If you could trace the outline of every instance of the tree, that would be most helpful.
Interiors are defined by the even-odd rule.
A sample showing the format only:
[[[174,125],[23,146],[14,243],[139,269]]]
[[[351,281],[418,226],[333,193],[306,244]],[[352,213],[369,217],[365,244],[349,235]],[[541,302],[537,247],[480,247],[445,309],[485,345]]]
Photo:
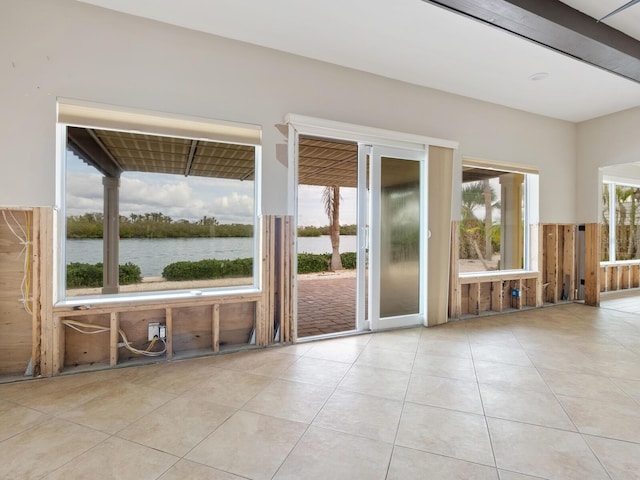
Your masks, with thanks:
[[[326,213],[329,220],[329,231],[331,240],[332,252],[329,268],[332,271],[340,270],[343,268],[339,250],[340,238],[339,207],[340,209],[340,186],[324,186],[322,197]]]
[[[461,236],[461,258],[472,258],[476,257],[481,260],[488,270],[489,266],[483,260],[491,260],[493,252],[493,217],[492,213],[494,208],[500,208],[500,204],[497,200],[497,196],[488,179],[480,181],[464,184],[462,190],[462,205],[460,230]],[[485,217],[482,221],[476,217],[475,209],[482,207],[485,211]],[[479,243],[484,239],[484,254],[483,256]]]

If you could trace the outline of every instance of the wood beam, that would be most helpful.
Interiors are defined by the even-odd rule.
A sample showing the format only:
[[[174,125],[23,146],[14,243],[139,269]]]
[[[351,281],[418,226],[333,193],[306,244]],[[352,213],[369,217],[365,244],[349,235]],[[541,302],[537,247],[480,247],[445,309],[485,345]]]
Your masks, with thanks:
[[[640,41],[633,38],[557,0],[423,0],[512,33],[590,64],[640,83]]]

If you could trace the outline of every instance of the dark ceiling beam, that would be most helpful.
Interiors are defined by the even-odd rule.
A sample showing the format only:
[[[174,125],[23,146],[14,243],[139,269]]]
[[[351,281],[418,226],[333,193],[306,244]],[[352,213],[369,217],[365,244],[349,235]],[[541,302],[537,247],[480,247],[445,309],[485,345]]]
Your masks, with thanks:
[[[633,38],[557,0],[423,0],[520,36],[590,64],[640,83],[640,41]]]
[[[120,177],[122,169],[104,145],[95,135],[91,130],[85,128],[73,127],[69,126],[67,129],[67,144],[70,149],[85,162],[99,170],[103,175],[116,178]]]
[[[198,141],[196,140],[192,140],[184,173],[184,176],[187,177],[189,176],[195,155],[196,149],[197,149]]]

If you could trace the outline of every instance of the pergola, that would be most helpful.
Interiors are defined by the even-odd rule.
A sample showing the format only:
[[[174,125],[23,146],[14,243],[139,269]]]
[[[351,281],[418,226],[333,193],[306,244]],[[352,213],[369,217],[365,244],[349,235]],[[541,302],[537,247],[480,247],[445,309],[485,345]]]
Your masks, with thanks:
[[[138,133],[113,130],[67,126],[67,147],[86,163],[102,173],[104,194],[103,207],[103,294],[119,293],[119,254],[118,250],[119,230],[119,195],[120,177],[123,172],[141,172],[245,180],[253,180],[255,172],[255,147],[251,145]],[[309,138],[302,138],[299,147],[299,183],[307,185],[356,187],[357,183],[357,144]]]

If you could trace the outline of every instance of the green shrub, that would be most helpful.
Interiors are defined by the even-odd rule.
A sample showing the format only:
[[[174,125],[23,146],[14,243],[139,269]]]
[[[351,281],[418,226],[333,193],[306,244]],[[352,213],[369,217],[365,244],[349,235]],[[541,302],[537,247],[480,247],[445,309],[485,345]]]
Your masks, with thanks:
[[[67,265],[66,272],[66,278],[67,288],[78,288],[99,287],[103,287],[103,263],[92,264],[75,262]],[[140,267],[132,263],[128,262],[119,266],[119,281],[120,285],[127,285],[142,282]]]
[[[238,277],[251,276],[253,273],[253,258],[242,258],[244,259],[226,260],[207,259],[198,261],[182,261],[173,263],[168,265],[163,269],[162,276],[170,281],[176,281],[206,279],[213,279],[229,277]]]
[[[342,265],[344,269],[356,269],[356,263],[357,257],[356,252],[345,252],[347,253],[342,253],[341,256]]]
[[[119,285],[126,285],[138,283],[142,282],[141,270],[139,266],[130,262],[128,262],[122,265],[119,265]]]
[[[300,253],[298,256],[298,274],[310,273],[327,271],[329,264],[330,254],[320,254]]]

